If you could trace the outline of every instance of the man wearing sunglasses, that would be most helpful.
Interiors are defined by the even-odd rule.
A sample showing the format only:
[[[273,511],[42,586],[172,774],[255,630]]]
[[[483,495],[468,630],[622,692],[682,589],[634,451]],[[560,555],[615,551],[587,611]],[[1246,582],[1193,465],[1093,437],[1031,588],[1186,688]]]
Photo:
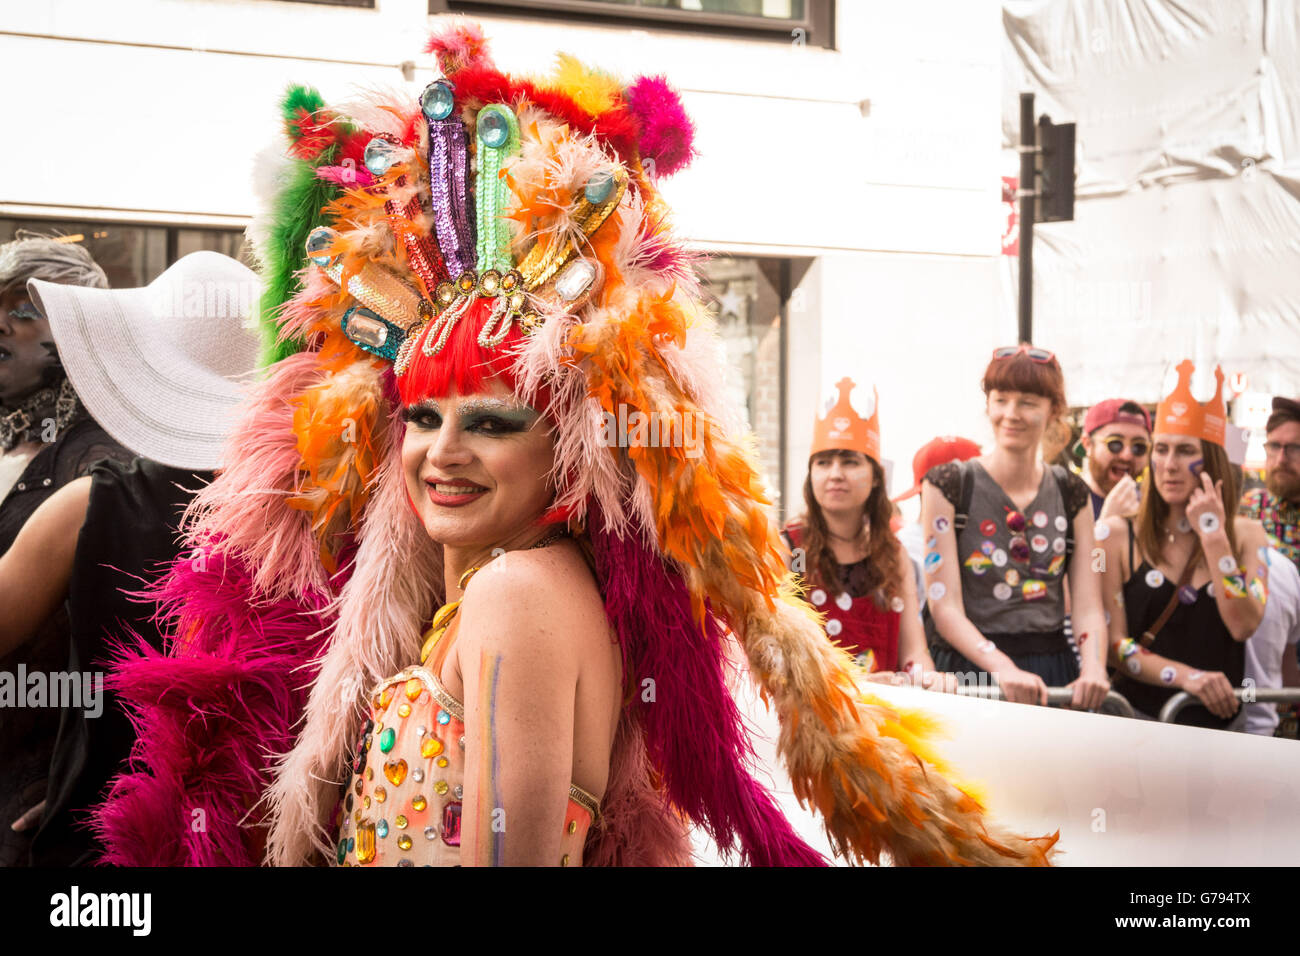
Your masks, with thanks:
[[[1260,521],[1274,546],[1300,567],[1300,402],[1282,397],[1274,397],[1272,407],[1273,411],[1266,424],[1266,441],[1264,447],[1266,458],[1266,487],[1251,490],[1243,496],[1239,514]]]
[[[1086,454],[1084,477],[1089,487],[1095,520],[1104,515],[1127,516],[1137,512],[1138,490],[1136,480],[1147,466],[1151,445],[1150,418],[1145,409],[1135,402],[1123,399],[1107,399],[1090,408],[1084,419],[1082,444]]]

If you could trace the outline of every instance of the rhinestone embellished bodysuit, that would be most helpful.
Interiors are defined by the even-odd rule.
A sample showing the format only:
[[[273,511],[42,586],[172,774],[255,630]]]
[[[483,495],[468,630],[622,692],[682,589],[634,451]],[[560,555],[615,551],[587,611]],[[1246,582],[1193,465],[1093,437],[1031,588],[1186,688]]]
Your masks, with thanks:
[[[465,735],[463,705],[450,695],[431,671],[418,665],[384,681],[376,690],[357,750],[352,776],[344,796],[336,860],[339,865],[384,866],[460,866]],[[563,826],[560,865],[580,865],[587,832],[598,813],[598,801],[576,785],[571,785]]]

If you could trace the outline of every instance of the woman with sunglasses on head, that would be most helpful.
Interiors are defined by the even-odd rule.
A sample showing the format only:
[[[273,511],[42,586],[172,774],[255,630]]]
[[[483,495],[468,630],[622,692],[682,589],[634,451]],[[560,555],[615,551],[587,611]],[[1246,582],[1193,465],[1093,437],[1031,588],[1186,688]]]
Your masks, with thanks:
[[[1173,392],[1157,407],[1149,489],[1142,501],[1136,520],[1111,516],[1098,526],[1097,535],[1104,548],[1103,601],[1110,619],[1109,642],[1112,663],[1118,668],[1114,686],[1143,716],[1157,717],[1166,700],[1182,689],[1204,704],[1182,710],[1176,722],[1211,728],[1230,728],[1240,711],[1234,690],[1244,680],[1245,642],[1259,627],[1267,594],[1266,537],[1259,523],[1236,517],[1223,496],[1234,499],[1234,482],[1224,445],[1225,411],[1221,396],[1223,373],[1216,368],[1219,390],[1209,403],[1199,403],[1190,393],[1191,361],[1178,365],[1179,381]]]
[[[1098,708],[1109,690],[1104,657],[1104,624],[1098,580],[1087,565],[1093,544],[1093,521],[1086,484],[1064,468],[1045,466],[1039,451],[1044,431],[1066,409],[1063,374],[1053,353],[1024,345],[995,350],[982,381],[994,442],[992,451],[975,460],[938,466],[927,474],[922,491],[922,529],[927,536],[925,565],[932,655],[939,670],[995,677],[1008,701],[1047,704],[1047,687],[1072,687],[1071,707]],[[1065,633],[1067,579],[1077,653]]]
[[[807,477],[804,484],[805,513],[787,524],[783,535],[793,554],[792,568],[801,575],[807,600],[826,617],[826,633],[832,641],[848,650],[879,682],[911,682],[938,689],[946,687],[927,650],[919,616],[916,580],[910,558],[890,527],[891,508],[881,461],[878,411],[874,399],[865,418],[856,411],[849,396],[855,384],[846,377],[835,385],[839,395],[824,417],[816,419]]]

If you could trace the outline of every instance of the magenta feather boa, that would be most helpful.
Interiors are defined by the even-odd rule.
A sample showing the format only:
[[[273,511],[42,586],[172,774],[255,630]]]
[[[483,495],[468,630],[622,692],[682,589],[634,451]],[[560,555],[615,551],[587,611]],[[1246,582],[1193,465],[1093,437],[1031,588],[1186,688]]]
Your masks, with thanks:
[[[822,857],[799,838],[771,796],[745,767],[754,757],[739,710],[726,685],[724,669],[725,638],[717,619],[707,614],[705,631],[694,625],[686,583],[633,536],[623,539],[604,531],[600,514],[593,514],[589,533],[608,617],[622,639],[626,680],[635,692],[632,706],[640,708],[650,760],[662,776],[671,804],[704,827],[724,854],[739,849],[746,863],[759,866],[826,865]],[[642,701],[642,680],[654,679],[655,702]]]
[[[309,591],[297,600],[258,601],[249,570],[236,558],[208,552],[202,562],[189,555],[177,561],[148,594],[159,603],[159,629],[174,636],[170,651],[162,655],[141,638],[118,644],[110,684],[129,711],[138,736],[128,771],[115,778],[107,800],[93,811],[91,825],[106,848],[102,863],[129,866],[250,866],[262,863],[263,828],[248,825],[267,785],[273,757],[291,748],[323,642],[315,639],[332,621],[323,615],[331,596]],[[352,565],[345,559],[331,586],[341,587]]]

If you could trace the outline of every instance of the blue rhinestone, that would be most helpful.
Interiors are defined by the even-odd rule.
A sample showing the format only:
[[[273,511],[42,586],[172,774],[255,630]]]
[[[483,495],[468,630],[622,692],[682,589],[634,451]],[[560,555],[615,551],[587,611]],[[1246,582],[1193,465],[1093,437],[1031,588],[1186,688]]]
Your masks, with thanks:
[[[313,263],[323,268],[328,267],[332,261],[332,257],[326,252],[336,239],[337,235],[334,230],[327,227],[317,227],[310,232],[305,244],[307,255]]]
[[[376,833],[378,837],[383,838],[387,836],[389,831],[389,826],[387,821],[381,818],[376,825]]]
[[[428,120],[442,120],[449,116],[454,106],[454,95],[449,85],[443,81],[436,81],[428,86],[423,92],[420,99],[422,111]]]
[[[444,710],[439,712],[437,719],[438,723],[442,725],[447,725],[450,721],[450,713]]]
[[[355,848],[355,837],[349,837],[347,841],[347,848],[349,853],[354,852]]]
[[[370,172],[377,176],[385,174],[396,162],[398,147],[392,143],[380,137],[375,137],[368,142],[364,154],[364,164]]]
[[[486,108],[479,113],[477,123],[477,135],[487,147],[498,148],[506,144],[510,132],[506,117],[497,109]]]
[[[602,203],[607,200],[613,191],[615,183],[612,173],[604,170],[593,175],[584,188],[584,195],[587,200],[594,204]]]

